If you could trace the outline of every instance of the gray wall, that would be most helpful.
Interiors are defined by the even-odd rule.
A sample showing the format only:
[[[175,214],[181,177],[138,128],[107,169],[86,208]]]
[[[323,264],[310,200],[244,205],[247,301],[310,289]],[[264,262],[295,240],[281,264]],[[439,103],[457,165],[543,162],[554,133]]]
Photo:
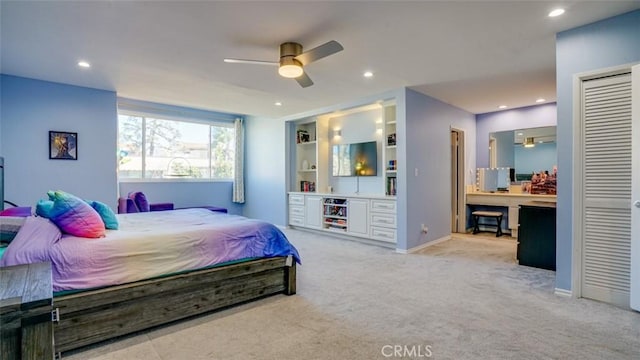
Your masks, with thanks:
[[[0,80],[0,89],[1,101],[0,108],[2,148],[0,152],[5,158],[5,198],[20,205],[34,206],[40,198],[46,198],[47,190],[63,190],[85,198],[101,201],[116,209],[117,190],[116,167],[117,161],[116,152],[117,112],[115,92],[92,89],[6,75],[1,75]],[[49,160],[49,130],[78,132],[78,160]]]
[[[284,120],[247,116],[245,120],[246,131],[245,136],[246,145],[245,190],[245,200],[243,215],[252,218],[262,219],[278,225],[286,225],[286,203],[287,199],[285,161],[285,124]]]
[[[572,226],[574,218],[572,210],[573,197],[572,192],[574,180],[571,173],[573,162],[573,94],[572,90],[573,76],[578,73],[640,61],[640,10],[629,13],[556,34],[556,54],[558,121],[557,141],[559,174],[558,179],[557,230],[557,255],[556,288],[571,290],[572,252]]]
[[[452,126],[465,132],[465,163],[466,184],[471,184],[475,179],[470,178],[470,171],[475,170],[476,128],[474,115],[455,107],[412,90],[406,88],[406,128],[397,131],[405,138],[399,137],[398,144],[402,144],[405,139],[406,150],[400,149],[404,153],[405,159],[399,160],[399,169],[405,168],[406,192],[402,192],[403,186],[399,185],[399,197],[403,197],[406,202],[406,209],[399,208],[399,230],[398,249],[409,249],[451,234],[451,174],[450,133]],[[420,232],[423,222],[430,230],[425,236]],[[405,228],[406,234],[401,234],[400,228]],[[399,207],[403,206],[399,198]],[[418,176],[414,175],[418,168]]]

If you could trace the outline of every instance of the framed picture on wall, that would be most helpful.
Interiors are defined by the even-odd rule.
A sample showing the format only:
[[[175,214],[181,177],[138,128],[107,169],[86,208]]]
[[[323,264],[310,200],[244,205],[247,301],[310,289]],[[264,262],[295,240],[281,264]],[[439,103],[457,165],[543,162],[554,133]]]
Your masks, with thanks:
[[[64,160],[77,160],[78,156],[78,137],[77,133],[71,132],[53,131],[49,131],[49,159]]]

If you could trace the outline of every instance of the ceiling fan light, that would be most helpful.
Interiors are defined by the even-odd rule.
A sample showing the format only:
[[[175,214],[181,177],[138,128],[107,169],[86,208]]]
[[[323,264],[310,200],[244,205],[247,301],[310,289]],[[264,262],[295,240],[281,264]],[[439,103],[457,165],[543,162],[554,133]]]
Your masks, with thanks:
[[[278,71],[280,75],[286,78],[297,78],[303,74],[303,69],[301,63],[290,56],[286,56],[281,58],[280,62],[280,66]]]
[[[281,65],[278,71],[281,76],[288,78],[296,78],[302,75],[303,74],[303,70],[301,66],[297,65]]]

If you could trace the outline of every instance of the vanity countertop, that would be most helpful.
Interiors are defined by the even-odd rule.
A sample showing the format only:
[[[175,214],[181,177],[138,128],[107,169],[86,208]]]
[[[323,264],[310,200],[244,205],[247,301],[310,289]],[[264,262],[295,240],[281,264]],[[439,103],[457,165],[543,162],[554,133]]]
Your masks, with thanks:
[[[549,199],[546,201],[554,201],[557,199],[557,195],[539,194],[520,193],[506,192],[470,192],[465,195],[470,196],[487,196],[510,197],[525,197],[533,199]]]

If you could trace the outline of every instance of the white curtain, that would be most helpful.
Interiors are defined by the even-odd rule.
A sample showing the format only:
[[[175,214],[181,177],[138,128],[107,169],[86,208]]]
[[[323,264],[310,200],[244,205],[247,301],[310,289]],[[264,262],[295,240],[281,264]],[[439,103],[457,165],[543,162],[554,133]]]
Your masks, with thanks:
[[[244,128],[243,119],[237,118],[234,123],[236,139],[235,150],[235,167],[234,172],[233,193],[233,197],[232,201],[235,203],[245,203],[244,190]]]

